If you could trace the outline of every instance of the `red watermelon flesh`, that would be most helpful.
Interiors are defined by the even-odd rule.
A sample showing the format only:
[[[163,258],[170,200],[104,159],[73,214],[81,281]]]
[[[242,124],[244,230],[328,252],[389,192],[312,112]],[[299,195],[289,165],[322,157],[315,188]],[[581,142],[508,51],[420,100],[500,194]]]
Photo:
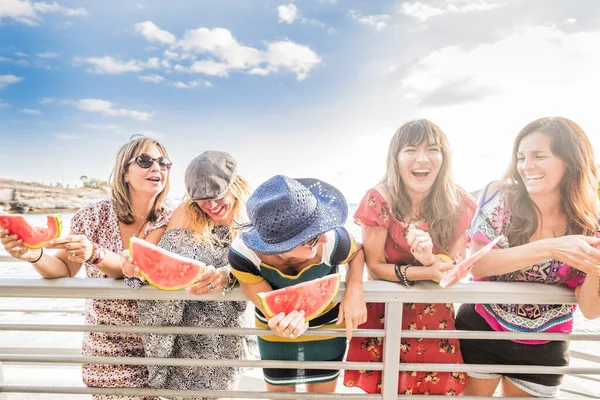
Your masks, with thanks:
[[[0,227],[9,231],[11,235],[17,235],[23,242],[23,246],[33,249],[38,249],[43,247],[51,240],[59,237],[62,229],[62,219],[61,215],[47,215],[47,227],[36,227],[29,224],[26,220],[23,215],[4,214],[0,214]]]
[[[263,309],[269,318],[273,317],[281,312],[287,314],[294,310],[305,312],[305,319],[308,321],[317,317],[329,306],[337,294],[339,290],[341,279],[341,275],[338,273],[325,276],[325,277],[268,292],[264,292],[258,293],[258,297]]]
[[[492,249],[504,236],[500,236],[470,256],[466,259],[460,262],[451,270],[445,273],[444,277],[440,280],[439,284],[443,289],[449,285],[458,281],[461,276],[471,270],[475,263],[477,261],[483,256],[490,252]]]
[[[152,285],[161,290],[179,290],[192,285],[198,281],[198,276],[204,271],[205,267],[204,263],[175,254],[146,241],[133,236],[129,242],[129,251],[133,258],[136,265],[140,270],[140,274]]]

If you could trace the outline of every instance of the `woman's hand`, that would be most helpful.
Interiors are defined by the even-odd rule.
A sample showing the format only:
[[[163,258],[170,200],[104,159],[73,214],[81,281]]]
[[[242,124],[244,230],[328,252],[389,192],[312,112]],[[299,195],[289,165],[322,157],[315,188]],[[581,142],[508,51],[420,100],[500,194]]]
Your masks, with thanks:
[[[437,283],[439,283],[446,273],[453,269],[456,265],[453,263],[447,263],[440,260],[436,258],[436,262],[427,268],[427,272],[431,280]]]
[[[69,261],[76,262],[81,264],[92,258],[94,249],[93,242],[88,239],[86,235],[67,235],[69,236],[60,237],[52,240],[44,247],[51,249],[57,249],[64,250],[67,255]]]
[[[470,274],[472,268],[466,268],[462,273],[444,287],[448,287],[453,285],[460,281]],[[442,272],[442,277],[443,277],[447,274],[453,269],[460,265],[460,264],[463,260],[463,259],[460,253],[458,253],[453,262],[451,269],[445,272]],[[435,281],[439,283],[440,279]]]
[[[146,280],[141,276],[139,267],[135,264],[132,256],[128,250],[124,250],[120,253],[121,261],[121,269],[124,276],[130,278],[136,278],[142,281],[142,282]]]
[[[600,238],[577,235],[568,235],[562,237],[551,239],[551,251],[554,258],[580,271],[593,276],[600,276],[600,251],[595,247],[600,246]]]
[[[309,326],[308,322],[304,319],[304,310],[298,311],[295,310],[286,315],[282,312],[273,317],[268,320],[268,324],[271,330],[278,336],[283,337],[296,338],[305,333]]]
[[[0,240],[6,252],[11,256],[16,259],[27,261],[34,261],[38,259],[42,250],[36,250],[30,249],[24,246],[22,240],[19,239],[17,235],[10,235],[10,232],[7,230],[0,229]]]
[[[359,325],[365,323],[367,319],[367,311],[364,299],[363,290],[362,286],[352,285],[354,286],[348,286],[340,304],[338,317],[337,320],[336,325],[340,325],[345,319],[346,325],[346,336],[349,341],[352,337],[353,329],[357,329]]]
[[[214,291],[219,291],[228,281],[227,274],[229,273],[223,268],[216,268],[211,265],[207,265],[202,273],[198,276],[199,280],[193,285],[187,288],[186,291],[191,294],[199,295],[204,294],[208,294]]]
[[[411,224],[408,228],[407,239],[408,244],[415,259],[420,262],[424,266],[429,266],[435,263],[436,259],[432,252],[433,250],[433,245],[432,240],[428,232],[415,228],[415,226]]]

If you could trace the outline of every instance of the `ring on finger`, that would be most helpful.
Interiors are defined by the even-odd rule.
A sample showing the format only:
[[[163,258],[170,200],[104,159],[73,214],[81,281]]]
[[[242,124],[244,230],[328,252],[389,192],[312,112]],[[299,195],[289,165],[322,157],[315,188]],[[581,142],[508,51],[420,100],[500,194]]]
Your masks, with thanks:
[[[208,286],[207,284],[207,288],[209,292],[213,290],[214,290],[214,286],[212,282],[209,282]]]
[[[72,250],[71,255],[72,257],[76,257],[76,255],[75,250]]]
[[[290,338],[293,338],[294,337],[293,330],[289,329],[289,327],[287,327],[283,330],[289,334]]]

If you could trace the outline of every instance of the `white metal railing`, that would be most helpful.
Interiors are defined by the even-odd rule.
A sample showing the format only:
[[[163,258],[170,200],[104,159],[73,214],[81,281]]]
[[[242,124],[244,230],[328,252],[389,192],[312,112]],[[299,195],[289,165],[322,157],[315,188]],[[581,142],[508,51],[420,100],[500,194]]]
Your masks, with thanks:
[[[471,303],[475,301],[482,303],[535,303],[572,304],[575,300],[572,291],[557,286],[522,283],[469,282],[442,289],[433,283],[424,282],[410,289],[391,282],[370,281],[365,283],[365,301],[386,303],[386,326],[384,330],[355,330],[354,336],[386,337],[383,363],[363,362],[327,362],[247,360],[219,360],[82,356],[76,352],[62,349],[30,349],[0,348],[0,363],[39,364],[70,364],[97,363],[106,364],[224,366],[290,368],[349,369],[383,370],[382,395],[350,394],[279,393],[277,397],[283,399],[395,399],[403,396],[397,395],[398,371],[430,371],[451,372],[457,369],[457,364],[418,364],[400,363],[400,337],[496,339],[535,339],[582,341],[600,341],[600,333],[579,332],[570,334],[552,333],[481,332],[434,330],[421,331],[397,330],[401,324],[403,303]],[[160,291],[150,287],[134,290],[125,287],[122,281],[106,279],[0,279],[0,297],[35,298],[82,298],[105,299],[227,301],[247,300],[238,288],[224,297],[219,294],[200,296],[189,295],[184,291],[172,292]],[[149,333],[259,335],[271,332],[265,329],[247,328],[128,326],[63,324],[29,324],[0,322],[0,331],[91,332],[124,332]],[[254,391],[239,391],[235,392],[196,390],[191,391],[148,389],[57,387],[3,385],[0,380],[0,393],[34,393],[127,395],[223,397],[236,398],[270,398],[274,393]],[[593,382],[600,381],[600,364],[592,367],[561,367],[494,365],[459,365],[462,372],[514,372],[548,374],[566,374],[586,378]],[[312,330],[311,336],[345,336],[344,329]],[[600,358],[589,354],[574,352],[579,358],[598,363]],[[572,390],[568,393],[598,398],[594,393],[580,393]],[[335,300],[340,300],[344,290],[343,284]],[[2,309],[1,311],[24,311],[24,309]],[[36,312],[53,311],[35,309]]]

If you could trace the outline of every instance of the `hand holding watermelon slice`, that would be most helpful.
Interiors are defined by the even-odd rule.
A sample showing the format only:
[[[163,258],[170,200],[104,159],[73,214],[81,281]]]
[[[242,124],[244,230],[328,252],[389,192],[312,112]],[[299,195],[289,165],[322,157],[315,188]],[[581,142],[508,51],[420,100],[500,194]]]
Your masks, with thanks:
[[[302,310],[298,311],[294,310],[287,314],[282,312],[269,319],[268,324],[272,331],[279,336],[284,337],[295,338],[299,337],[305,333],[309,326],[308,322],[305,318],[305,312]]]
[[[464,260],[457,263],[453,269],[445,273],[439,284],[442,288],[455,284],[466,276],[472,269],[476,261],[491,251],[492,249],[504,236],[500,236]]]
[[[22,215],[0,214],[0,238],[5,249],[12,257],[26,261],[34,261],[40,258],[40,252],[31,250],[43,248],[49,241],[60,236],[62,225],[62,220],[60,215],[47,215],[47,227],[37,227],[30,225]]]
[[[192,285],[197,282],[200,275],[204,270],[206,266],[204,263],[175,254],[146,241],[136,237],[132,237],[129,242],[129,250],[138,269],[141,276],[145,278],[150,284],[161,290],[179,290]]]

